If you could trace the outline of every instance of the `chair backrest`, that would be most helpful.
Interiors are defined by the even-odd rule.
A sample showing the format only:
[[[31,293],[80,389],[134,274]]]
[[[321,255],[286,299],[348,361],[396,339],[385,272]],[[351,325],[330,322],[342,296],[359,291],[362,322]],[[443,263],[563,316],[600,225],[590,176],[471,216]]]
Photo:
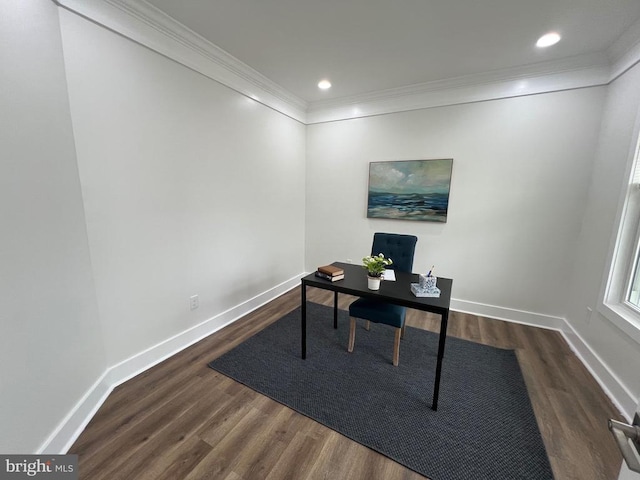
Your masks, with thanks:
[[[389,267],[399,271],[408,272],[412,272],[415,248],[418,238],[412,235],[381,233],[379,232],[374,234],[372,249],[371,255],[377,255],[381,252],[384,256],[392,259],[393,264]]]

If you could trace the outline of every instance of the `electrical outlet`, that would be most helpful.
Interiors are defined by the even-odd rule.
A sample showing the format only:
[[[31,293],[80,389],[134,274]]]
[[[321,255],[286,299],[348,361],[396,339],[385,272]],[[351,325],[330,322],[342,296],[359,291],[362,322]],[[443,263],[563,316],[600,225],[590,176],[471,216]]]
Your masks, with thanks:
[[[190,310],[194,310],[198,308],[199,306],[199,299],[198,295],[194,295],[190,297]]]
[[[352,259],[348,258],[347,260],[346,258],[346,262],[349,264],[352,264],[353,263]]]

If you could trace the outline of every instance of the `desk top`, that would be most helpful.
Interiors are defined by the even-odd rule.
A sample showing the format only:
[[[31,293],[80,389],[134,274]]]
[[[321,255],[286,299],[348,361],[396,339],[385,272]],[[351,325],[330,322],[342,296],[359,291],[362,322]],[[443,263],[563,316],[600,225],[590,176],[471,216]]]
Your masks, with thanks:
[[[411,308],[429,311],[436,313],[440,313],[450,310],[451,292],[453,280],[448,278],[438,277],[437,286],[441,291],[440,297],[417,297],[411,292],[410,283],[418,283],[419,279],[416,273],[395,272],[396,281],[381,281],[380,289],[376,291],[369,290],[367,286],[367,274],[365,269],[360,265],[349,264],[335,261],[332,265],[343,268],[345,273],[345,279],[333,282],[315,276],[315,272],[306,276],[301,279],[303,286],[307,285],[356,296],[370,298],[375,298]]]

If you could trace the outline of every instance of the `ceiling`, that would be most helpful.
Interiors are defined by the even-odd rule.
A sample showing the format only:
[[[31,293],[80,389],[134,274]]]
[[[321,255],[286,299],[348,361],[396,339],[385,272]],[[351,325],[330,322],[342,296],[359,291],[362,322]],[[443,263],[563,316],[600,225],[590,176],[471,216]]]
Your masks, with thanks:
[[[303,100],[309,102],[346,97],[393,88],[564,59],[580,55],[605,52],[622,33],[640,18],[640,0],[318,0],[193,0],[182,2],[171,0],[146,0],[152,5]],[[534,45],[539,36],[551,30],[559,32],[563,38],[559,44],[540,50]],[[327,91],[318,90],[317,83],[322,78],[329,78],[334,87]]]

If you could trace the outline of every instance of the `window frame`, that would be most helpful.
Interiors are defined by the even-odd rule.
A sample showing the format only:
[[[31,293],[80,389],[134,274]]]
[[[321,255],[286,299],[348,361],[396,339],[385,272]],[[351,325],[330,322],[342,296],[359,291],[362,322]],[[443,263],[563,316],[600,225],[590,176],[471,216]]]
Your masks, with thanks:
[[[630,298],[633,291],[634,281],[640,278],[640,218],[636,229],[634,254],[630,257],[635,260],[629,264],[629,269],[626,286],[624,292],[624,303],[630,308],[640,315],[640,300],[637,304],[632,302]],[[632,186],[632,191],[629,195],[628,202],[636,202],[640,201],[637,197],[640,196],[640,184],[636,184]],[[636,159],[636,171],[639,170]],[[633,192],[635,186],[637,192]]]
[[[612,239],[608,263],[597,309],[606,318],[635,341],[640,344],[640,307],[632,304],[628,300],[635,268],[640,263],[640,125],[640,115],[636,120],[634,131],[634,141],[629,153],[626,172],[626,188],[621,192],[616,226],[615,230],[616,234]]]

